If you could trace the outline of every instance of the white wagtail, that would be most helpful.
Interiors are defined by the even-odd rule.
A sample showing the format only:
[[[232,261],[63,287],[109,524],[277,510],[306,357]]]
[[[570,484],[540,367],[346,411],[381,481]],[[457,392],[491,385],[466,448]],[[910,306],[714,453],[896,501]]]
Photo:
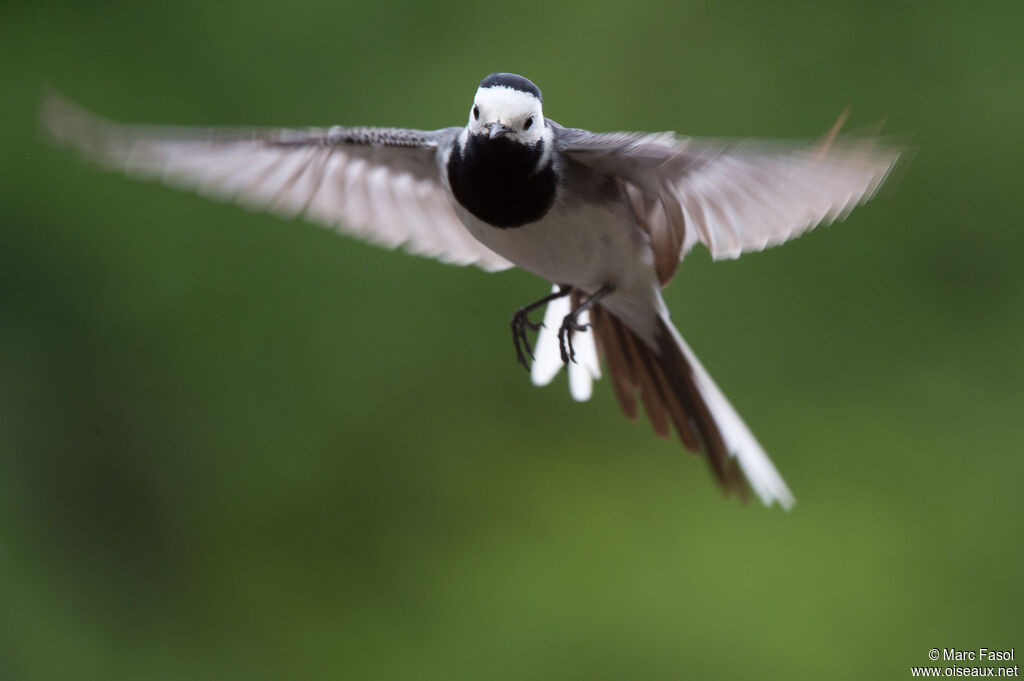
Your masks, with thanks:
[[[623,412],[635,419],[639,397],[657,434],[668,438],[672,425],[687,449],[704,453],[723,488],[745,494],[748,484],[765,504],[792,505],[794,498],[766,454],[673,325],[661,294],[685,254],[700,241],[717,260],[781,243],[817,225],[838,219],[874,193],[899,157],[899,149],[871,136],[837,137],[840,120],[823,139],[811,143],[723,142],[677,137],[670,133],[598,133],[564,127],[543,116],[541,90],[524,76],[495,72],[479,83],[466,126],[429,131],[367,127],[293,130],[243,129],[204,130],[117,125],[100,119],[53,94],[44,99],[43,124],[55,139],[73,145],[100,163],[290,217],[297,214],[382,245],[493,271],[519,266],[554,284],[553,293],[517,311],[510,322],[517,359],[525,366],[533,354],[533,382],[544,385],[567,363],[573,397],[587,400],[602,356]],[[543,325],[530,321],[529,314],[549,303]],[[535,354],[526,331],[539,331]]]

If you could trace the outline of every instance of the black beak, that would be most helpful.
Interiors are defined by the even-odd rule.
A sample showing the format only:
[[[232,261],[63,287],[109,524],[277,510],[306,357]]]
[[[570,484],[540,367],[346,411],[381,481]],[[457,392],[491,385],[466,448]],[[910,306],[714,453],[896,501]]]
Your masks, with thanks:
[[[491,122],[484,126],[489,132],[489,138],[492,139],[499,137],[509,136],[514,134],[514,130],[498,122]]]

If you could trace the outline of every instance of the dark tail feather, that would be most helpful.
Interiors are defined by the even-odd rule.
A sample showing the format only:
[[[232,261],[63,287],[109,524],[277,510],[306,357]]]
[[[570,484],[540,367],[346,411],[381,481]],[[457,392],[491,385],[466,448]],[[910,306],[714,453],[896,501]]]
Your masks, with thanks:
[[[657,348],[653,348],[605,308],[597,305],[590,312],[598,351],[605,361],[622,410],[631,420],[637,417],[637,394],[655,431],[665,439],[671,435],[670,424],[674,426],[685,447],[696,453],[704,452],[715,476],[724,490],[748,498],[749,489],[738,459],[730,454],[727,440],[705,396],[698,376],[703,369],[695,368],[666,322],[660,319],[656,339]]]

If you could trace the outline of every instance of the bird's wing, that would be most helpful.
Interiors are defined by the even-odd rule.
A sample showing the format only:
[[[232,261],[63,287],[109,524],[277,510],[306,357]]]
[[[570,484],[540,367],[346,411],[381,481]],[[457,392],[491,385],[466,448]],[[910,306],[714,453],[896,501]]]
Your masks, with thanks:
[[[670,133],[595,133],[553,125],[557,147],[570,159],[620,181],[642,228],[648,233],[654,251],[657,272],[663,286],[672,277],[679,261],[697,241],[706,245],[715,259],[729,258],[784,242],[818,225],[844,218],[853,207],[870,199],[900,157],[901,147],[875,136],[837,135],[842,119],[818,142],[775,142],[759,140],[723,141],[679,138]]]
[[[42,124],[53,139],[73,146],[101,164],[122,169],[130,174],[154,178],[221,200],[232,201],[255,210],[267,210],[289,218],[300,214],[311,220],[391,249],[404,244],[407,251],[457,264],[475,264],[488,271],[506,269],[512,264],[472,238],[448,202],[441,178],[438,157],[457,132],[455,128],[427,131],[382,128],[341,128],[294,130],[270,129],[194,129],[122,125],[103,120],[53,93],[43,101]]]

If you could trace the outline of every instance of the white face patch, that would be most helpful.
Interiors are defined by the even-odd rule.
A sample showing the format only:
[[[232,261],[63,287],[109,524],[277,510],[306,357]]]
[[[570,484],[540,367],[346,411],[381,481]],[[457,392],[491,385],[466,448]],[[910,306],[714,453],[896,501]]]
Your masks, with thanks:
[[[545,124],[541,103],[536,97],[529,93],[504,86],[492,86],[478,89],[470,113],[468,129],[471,134],[485,134],[487,125],[493,123],[501,124],[513,131],[512,138],[522,143],[532,145],[544,138],[550,136]]]

